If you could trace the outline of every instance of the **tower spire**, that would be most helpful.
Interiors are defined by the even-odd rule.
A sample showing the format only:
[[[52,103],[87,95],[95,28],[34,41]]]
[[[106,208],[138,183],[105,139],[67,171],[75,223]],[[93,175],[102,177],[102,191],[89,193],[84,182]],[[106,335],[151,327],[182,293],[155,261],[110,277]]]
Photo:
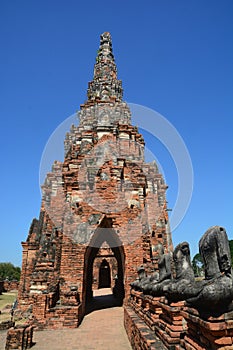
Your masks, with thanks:
[[[117,68],[115,62],[114,56],[112,50],[112,45],[111,36],[109,32],[104,32],[100,37],[100,44],[96,59],[96,62],[94,68],[94,76],[92,81],[88,83],[88,88],[87,93],[88,99],[87,103],[94,102],[118,102],[122,101],[122,97],[123,93],[122,84],[121,80],[117,80]]]

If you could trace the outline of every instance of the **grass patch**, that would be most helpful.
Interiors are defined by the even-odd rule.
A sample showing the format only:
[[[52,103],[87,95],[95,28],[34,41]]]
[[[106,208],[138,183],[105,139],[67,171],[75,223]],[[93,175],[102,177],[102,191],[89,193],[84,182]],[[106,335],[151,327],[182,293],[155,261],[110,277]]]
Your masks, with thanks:
[[[7,292],[0,295],[0,310],[1,310],[7,306],[8,305],[12,306],[13,303],[17,297],[17,292]]]
[[[0,322],[9,321],[11,318],[11,313],[10,315],[11,308],[13,303],[17,297],[17,291],[11,292],[6,292],[1,295],[0,296],[0,308],[1,312],[0,317]]]

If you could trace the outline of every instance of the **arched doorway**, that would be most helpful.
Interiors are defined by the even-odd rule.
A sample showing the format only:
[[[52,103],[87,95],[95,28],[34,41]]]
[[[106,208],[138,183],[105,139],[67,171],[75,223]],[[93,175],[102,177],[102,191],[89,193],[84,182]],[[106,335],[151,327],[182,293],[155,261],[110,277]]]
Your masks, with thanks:
[[[100,266],[99,271],[99,284],[98,288],[110,288],[111,286],[111,281],[110,268],[109,263],[105,260],[107,259],[103,259]]]
[[[83,311],[85,315],[88,303],[92,300],[93,296],[92,286],[93,282],[93,263],[98,253],[99,249],[104,242],[107,242],[113,253],[117,261],[117,277],[115,280],[115,284],[113,288],[113,293],[116,301],[118,299],[118,304],[122,305],[124,297],[124,267],[125,261],[124,250],[121,242],[118,236],[115,231],[112,227],[111,219],[105,217],[99,226],[96,230],[89,244],[86,249],[85,256],[85,261],[83,287],[83,296],[82,300],[83,304]]]

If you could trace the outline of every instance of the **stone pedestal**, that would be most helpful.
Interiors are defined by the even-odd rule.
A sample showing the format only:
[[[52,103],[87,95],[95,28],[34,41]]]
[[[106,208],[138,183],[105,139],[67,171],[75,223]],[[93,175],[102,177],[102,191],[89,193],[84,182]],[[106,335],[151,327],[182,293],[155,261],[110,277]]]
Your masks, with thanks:
[[[200,314],[196,309],[187,307],[184,301],[169,304],[165,297],[156,298],[148,295],[144,295],[139,291],[131,290],[131,296],[125,309],[125,328],[133,349],[153,349],[156,343],[155,349],[184,350],[228,350],[233,349],[233,311],[227,312],[217,317]]]
[[[163,344],[161,340],[156,337],[154,333],[144,322],[131,308],[125,306],[124,311],[124,325],[131,345],[133,350],[156,350],[158,349],[162,350],[166,350],[166,348]]]
[[[186,324],[181,313],[181,310],[184,305],[184,302],[180,302],[168,304],[167,300],[163,297],[157,302],[157,306],[161,308],[162,311],[159,317],[159,321],[155,325],[155,333],[163,342],[167,349],[179,349],[180,339],[183,339],[186,329],[187,329]]]
[[[159,322],[161,314],[162,314],[162,309],[159,304],[160,297],[154,297],[146,295],[144,298],[142,305],[143,307],[144,317],[145,321],[149,327],[154,331]]]
[[[129,308],[125,311],[131,321],[125,324],[127,328],[130,323],[130,330],[126,329],[128,334],[134,335],[142,341],[142,335],[145,329],[152,331],[150,334],[151,339],[158,342],[158,337],[165,348],[171,350],[176,349],[180,349],[180,341],[183,337],[187,328],[183,316],[181,315],[181,311],[184,306],[184,302],[180,302],[168,304],[168,302],[165,297],[154,297],[147,295],[143,295],[142,292],[131,290],[131,296],[128,304]]]
[[[206,349],[210,350],[223,349],[221,350],[233,349],[233,311],[225,313],[218,317],[207,317],[201,316],[197,310],[192,308],[185,307],[181,313],[185,319],[187,323],[187,331],[184,337],[181,341],[181,345],[184,349],[189,350],[202,350]]]
[[[155,330],[155,324],[158,324],[159,318],[162,312],[162,310],[158,303],[160,299],[160,297],[153,297],[149,295],[143,295],[143,293],[138,291],[132,290],[131,293],[131,297],[129,303],[129,304],[139,316],[139,317],[143,319],[145,323],[149,326],[151,330]]]
[[[143,293],[139,291],[133,290],[131,290],[129,302],[129,304],[135,311],[139,311],[142,305],[142,303]]]

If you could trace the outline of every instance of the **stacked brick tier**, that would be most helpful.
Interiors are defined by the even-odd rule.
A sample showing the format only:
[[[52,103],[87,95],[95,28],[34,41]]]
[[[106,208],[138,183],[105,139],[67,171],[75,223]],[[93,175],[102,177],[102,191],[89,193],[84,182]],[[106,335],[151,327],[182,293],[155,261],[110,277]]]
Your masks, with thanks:
[[[133,350],[165,350],[167,349],[159,339],[155,337],[154,333],[144,322],[137,314],[133,312],[131,308],[125,307],[124,312],[124,325],[131,345]]]
[[[184,302],[174,303],[168,304],[167,300],[163,297],[155,297],[149,296],[135,290],[131,290],[131,295],[129,299],[128,305],[131,309],[131,311],[138,315],[145,325],[147,325],[153,332],[155,339],[159,338],[167,349],[179,349],[180,341],[184,336],[186,329],[186,324],[182,315],[181,316],[181,311],[184,305]],[[126,328],[127,333],[130,332]]]
[[[158,338],[166,349],[175,350],[215,350],[220,349],[229,350],[233,348],[233,310],[217,316],[213,316],[202,314],[195,309],[186,306],[184,301],[169,304],[165,297],[157,298],[145,295],[142,292],[131,290],[131,295],[125,308],[125,327],[130,341],[133,348],[140,349],[139,345],[134,345],[143,343],[145,326],[150,335],[150,340],[156,342]],[[133,333],[137,340],[133,339]],[[147,345],[147,340],[144,341]]]
[[[132,308],[137,314],[140,318],[144,320],[144,321],[150,329],[154,331],[155,329],[156,324],[159,322],[161,313],[162,313],[162,309],[158,304],[158,300],[159,302],[160,298],[155,298],[151,296],[144,296],[143,293],[138,291],[132,290],[131,295],[129,299],[128,305],[132,307]]]
[[[184,302],[180,302],[168,304],[165,298],[161,298],[159,302],[158,301],[158,306],[160,306],[162,310],[159,323],[155,327],[155,332],[157,336],[161,339],[168,349],[175,349],[175,348],[179,349],[180,340],[183,338],[186,330],[186,324],[181,314],[182,307],[184,306]]]
[[[230,311],[221,315],[217,317],[209,316],[210,317],[201,316],[198,311],[192,308],[185,307],[181,313],[184,318],[187,322],[187,332],[184,338],[181,342],[183,349],[190,350],[202,350],[206,349],[211,350],[215,350],[220,349],[229,350],[233,348],[233,311]]]

